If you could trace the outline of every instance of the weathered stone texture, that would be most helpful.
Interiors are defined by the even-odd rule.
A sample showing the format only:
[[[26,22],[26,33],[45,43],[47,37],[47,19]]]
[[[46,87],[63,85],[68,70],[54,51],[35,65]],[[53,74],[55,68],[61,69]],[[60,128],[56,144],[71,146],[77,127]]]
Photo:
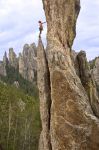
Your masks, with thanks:
[[[4,64],[1,60],[0,63],[0,75],[5,76],[6,76],[6,69]]]
[[[36,51],[36,47],[34,43],[29,46],[28,44],[23,45],[25,46],[23,48],[23,53],[21,54],[19,54],[19,72],[23,77],[25,79],[31,81],[31,82],[36,81],[37,67],[36,54],[37,56]]]
[[[86,61],[82,56],[81,62],[84,62],[81,65],[81,72],[78,73],[81,74],[81,80],[79,77],[74,67],[73,62],[71,59],[71,48],[75,35],[75,27],[76,21],[80,8],[80,0],[69,0],[71,1],[65,0],[43,0],[44,8],[47,21],[48,32],[47,35],[47,53],[48,66],[50,74],[50,83],[44,82],[44,74],[40,74],[42,72],[44,73],[44,66],[47,65],[43,57],[39,60],[39,65],[38,63],[39,68],[38,72],[39,76],[43,77],[43,81],[41,79],[38,85],[41,89],[46,89],[46,85],[51,87],[51,104],[50,111],[48,117],[50,120],[50,130],[47,130],[47,134],[49,132],[51,143],[51,149],[54,150],[98,150],[99,146],[99,120],[96,116],[91,105],[94,101],[92,96],[90,99],[82,81],[88,77],[88,81],[93,87],[92,79],[90,79],[89,69],[85,66]],[[41,145],[45,145],[47,138],[44,134],[46,134],[44,125],[46,125],[46,120],[42,119],[42,116],[46,118],[48,114],[41,111],[41,117],[43,129],[42,136],[45,137]],[[45,95],[45,91],[41,90],[40,100],[43,104],[44,99],[49,102],[49,99]],[[45,111],[47,109],[46,104],[44,107]],[[84,68],[86,69],[84,73]],[[94,107],[96,110],[96,105]],[[99,113],[96,111],[97,115]],[[40,64],[43,64],[42,67]],[[40,108],[43,105],[41,104]],[[79,72],[79,67],[78,70]]]
[[[78,69],[79,71],[78,76],[80,77],[82,84],[84,87],[86,91],[89,98],[90,103],[93,111],[95,115],[99,117],[99,101],[98,92],[97,90],[95,81],[92,74],[91,73],[90,66],[88,62],[86,57],[86,53],[84,51],[80,51],[77,56],[76,59],[76,60],[78,63],[79,69]]]
[[[12,47],[11,49],[10,47],[9,52],[9,64],[16,69],[18,68],[18,62],[17,57]]]
[[[92,72],[91,72],[96,83],[98,90],[99,93],[99,56],[97,59],[96,57],[94,68],[92,70]]]
[[[40,38],[39,40],[37,54],[37,72],[38,72],[37,76],[37,80],[39,92],[40,102],[40,111],[42,123],[42,133],[41,133],[39,149],[42,150],[51,150],[50,139],[50,106],[51,102],[50,91],[50,83],[49,74],[48,65],[47,63],[45,51],[41,40]]]

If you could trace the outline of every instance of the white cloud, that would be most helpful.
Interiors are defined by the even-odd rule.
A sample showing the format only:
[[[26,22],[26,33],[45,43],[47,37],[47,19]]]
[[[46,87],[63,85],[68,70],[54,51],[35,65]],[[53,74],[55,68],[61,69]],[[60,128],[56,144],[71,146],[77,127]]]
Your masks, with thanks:
[[[45,22],[45,18],[42,4],[42,0],[0,0],[0,59],[3,55],[5,50],[8,51],[9,47],[13,47],[17,53],[21,51],[24,44],[27,43],[37,42],[38,40],[38,20],[44,20]],[[78,51],[81,49],[86,50],[88,58],[92,58],[98,55],[99,55],[98,46],[99,48],[99,14],[98,16],[99,8],[99,0],[89,1],[91,0],[81,0],[81,9],[79,17],[77,23],[77,34],[73,47],[75,49]],[[42,36],[45,43],[46,43],[46,31],[45,29]]]
[[[87,53],[88,59],[92,59],[97,56],[99,56],[99,14],[98,16],[99,8],[99,0],[92,1],[88,0],[81,0],[81,10],[78,18],[77,25],[77,35],[74,43],[73,48],[74,49],[78,51],[81,49],[85,50]]]

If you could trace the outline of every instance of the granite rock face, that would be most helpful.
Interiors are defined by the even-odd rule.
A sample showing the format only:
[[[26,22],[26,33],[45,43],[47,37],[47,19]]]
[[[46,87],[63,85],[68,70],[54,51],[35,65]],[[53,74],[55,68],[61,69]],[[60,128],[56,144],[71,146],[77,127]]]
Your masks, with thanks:
[[[3,58],[3,64],[6,66],[7,65],[9,61],[8,60],[7,53],[5,51]]]
[[[95,59],[94,69],[93,67],[92,71],[93,77],[97,86],[98,90],[99,93],[99,57]]]
[[[19,57],[19,72],[23,77],[23,78],[32,82],[35,80],[36,80],[37,69],[36,54],[37,56],[36,52],[36,48],[35,44],[31,44],[30,46],[27,44],[25,44],[23,48],[23,53],[21,54],[20,52]]]
[[[79,0],[64,0],[60,1],[54,0],[53,2],[48,0],[43,0],[44,7],[46,15],[48,31],[48,37],[50,37],[50,38],[49,40],[48,38],[48,43],[50,39],[52,39],[54,39],[50,41],[52,41],[58,44],[59,43],[63,45],[61,46],[71,46],[73,42],[75,35],[75,30],[76,20],[79,13],[80,7],[80,5]]]
[[[42,78],[38,84],[40,95],[40,100],[42,103],[40,107],[41,110],[42,132],[41,137],[44,137],[44,139],[40,138],[40,143],[41,147],[39,146],[40,150],[47,150],[47,149],[52,150],[85,150],[83,149],[90,150],[98,150],[99,146],[99,120],[97,115],[93,111],[88,93],[82,82],[83,79],[79,77],[74,67],[73,62],[71,59],[71,48],[75,35],[75,28],[77,17],[79,13],[80,7],[80,0],[69,0],[71,1],[65,0],[43,0],[43,2],[47,23],[48,30],[47,35],[47,44],[46,57],[48,62],[48,66],[45,60],[45,56],[43,54],[41,59],[39,59],[38,68],[38,76]],[[51,88],[50,94],[51,96],[51,101],[49,96],[47,99],[45,88],[46,90],[46,86]],[[91,83],[93,79],[90,79],[89,70],[84,66],[81,68],[85,67],[87,73],[83,72],[86,78],[87,76]],[[44,67],[48,69],[45,70],[49,70],[48,76],[45,79],[44,73]],[[50,108],[45,106],[46,101],[51,104]],[[49,83],[44,80],[48,78],[50,76]],[[46,146],[46,142],[49,139],[50,144]],[[38,52],[38,59],[40,55],[40,49]],[[47,113],[44,113],[43,108],[45,109]],[[50,135],[48,139],[45,135]],[[82,57],[81,61],[85,62]],[[79,71],[79,64],[78,67],[78,72],[81,74]],[[94,104],[94,101],[92,96],[92,100]],[[45,119],[42,119],[42,115],[43,117]],[[49,127],[46,125],[49,124]],[[42,66],[39,64],[43,64]],[[42,105],[45,107],[41,107]],[[46,126],[44,129],[44,125]],[[43,80],[43,85],[42,83]],[[49,89],[48,92],[49,94]]]
[[[8,60],[6,52],[5,53],[3,57],[3,61],[0,61],[0,75],[5,76],[6,76],[6,65],[8,64]]]
[[[9,52],[9,64],[16,69],[18,68],[18,62],[17,57],[12,47],[11,49],[10,47]]]
[[[82,84],[86,91],[89,98],[92,109],[94,114],[98,117],[99,117],[99,100],[98,93],[95,81],[90,69],[90,66],[87,60],[85,51],[80,51],[76,57],[76,59],[75,59],[78,64],[77,66],[79,66],[78,69],[79,71],[78,76],[80,77]]]
[[[40,38],[38,43],[37,58],[37,73],[38,71],[37,78],[37,82],[39,91],[40,103],[40,111],[42,123],[42,132],[40,138],[40,142],[39,149],[42,150],[51,150],[50,137],[50,109],[51,102],[50,91],[50,83],[49,74],[48,65],[45,52],[41,39]]]
[[[1,60],[0,63],[0,75],[5,76],[6,76],[6,70],[5,66]]]

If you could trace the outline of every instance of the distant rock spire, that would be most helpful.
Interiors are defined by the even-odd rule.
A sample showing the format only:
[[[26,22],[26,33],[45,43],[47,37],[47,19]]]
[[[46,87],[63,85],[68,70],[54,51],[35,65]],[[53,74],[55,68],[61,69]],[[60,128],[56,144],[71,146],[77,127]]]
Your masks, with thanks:
[[[7,75],[6,70],[6,66],[8,63],[7,53],[5,52],[3,57],[3,61],[0,61],[0,75],[5,76]]]
[[[28,44],[26,44],[24,45],[22,55],[20,52],[19,59],[19,72],[22,76],[23,78],[30,81],[31,82],[32,82],[36,81],[37,71],[37,66],[36,55],[37,55],[36,53],[37,49],[34,43],[30,45]]]
[[[5,52],[3,58],[3,64],[6,66],[8,63],[8,59],[6,51]]]
[[[17,68],[18,66],[18,60],[16,55],[12,47],[11,49],[10,47],[9,52],[9,63],[12,67]]]
[[[13,48],[10,48],[9,51],[8,56],[10,57],[7,57],[7,53],[5,52],[3,57],[3,61],[0,62],[0,74],[5,75],[6,73],[4,72],[6,72],[5,68],[6,70],[6,65],[9,65],[11,68],[11,66],[16,69],[17,69],[24,79],[25,79],[31,82],[36,84],[37,78],[37,48],[35,44],[36,43],[31,43],[33,44],[28,45],[30,44],[26,44],[24,45],[22,53],[19,53],[19,57],[17,57],[16,53],[15,53]]]

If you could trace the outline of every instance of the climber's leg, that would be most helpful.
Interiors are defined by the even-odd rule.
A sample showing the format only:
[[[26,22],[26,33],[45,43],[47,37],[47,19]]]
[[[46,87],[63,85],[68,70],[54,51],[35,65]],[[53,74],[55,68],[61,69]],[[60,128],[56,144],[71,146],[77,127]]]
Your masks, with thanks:
[[[39,32],[39,37],[41,37],[42,31],[41,27],[40,29],[39,27],[40,34]]]

